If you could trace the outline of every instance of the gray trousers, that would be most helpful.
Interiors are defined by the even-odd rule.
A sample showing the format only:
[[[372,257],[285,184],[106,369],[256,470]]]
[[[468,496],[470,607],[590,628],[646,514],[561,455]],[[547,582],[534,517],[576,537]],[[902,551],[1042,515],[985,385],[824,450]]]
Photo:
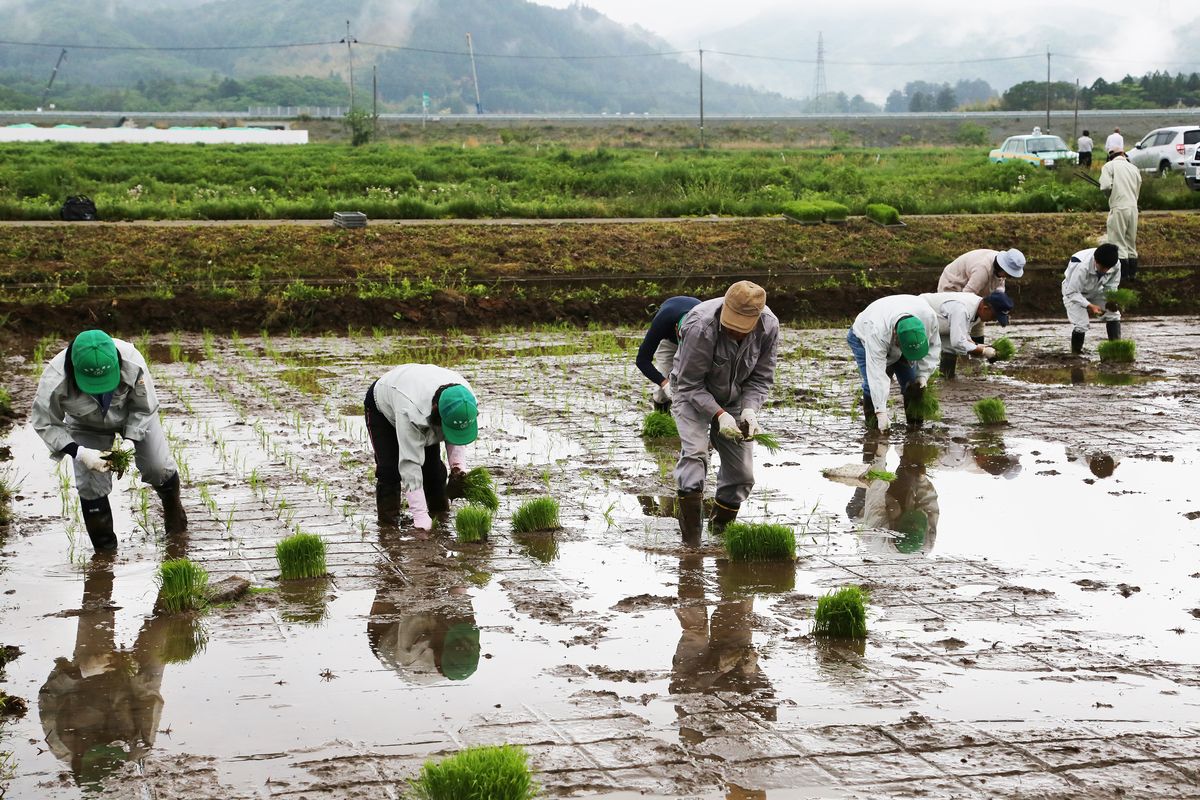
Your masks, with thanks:
[[[1085,306],[1081,306],[1064,300],[1064,304],[1067,315],[1074,331],[1087,333],[1091,319]],[[1105,294],[1101,292],[1096,292],[1091,295],[1085,294],[1085,298],[1091,303],[1105,310],[1098,319],[1105,322],[1121,320],[1120,312],[1107,310]]]
[[[171,454],[167,440],[157,415],[150,420],[144,440],[131,442],[135,449],[135,463],[143,481],[155,487],[159,487],[171,478],[179,470]],[[74,460],[74,472],[79,496],[85,500],[93,500],[108,496],[112,487],[112,472],[96,472],[85,467],[78,460]],[[117,431],[101,432],[82,430],[70,430],[72,437],[79,445],[102,451],[111,449]]]
[[[668,339],[663,339],[659,344],[653,357],[653,364],[662,374],[669,377],[673,367],[673,362],[678,345]],[[657,404],[664,404],[669,400],[661,386],[656,386],[653,391],[653,402]]]
[[[685,494],[703,491],[709,463],[710,447],[715,447],[720,457],[715,496],[717,500],[727,507],[736,509],[749,495],[754,485],[753,466],[753,444],[729,439],[717,433],[718,425],[712,418],[696,409],[689,403],[676,402],[670,407],[681,438],[681,454],[675,470],[678,493]],[[726,408],[736,419],[741,409]]]
[[[1138,258],[1136,243],[1138,220],[1138,208],[1118,208],[1110,210],[1107,220],[1106,231],[1106,241],[1118,246],[1118,257],[1123,260],[1129,258],[1134,259]]]

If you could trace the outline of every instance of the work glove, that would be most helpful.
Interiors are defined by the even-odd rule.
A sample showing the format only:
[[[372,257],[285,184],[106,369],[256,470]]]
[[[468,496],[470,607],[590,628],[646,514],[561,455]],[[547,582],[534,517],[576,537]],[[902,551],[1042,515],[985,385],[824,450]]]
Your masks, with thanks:
[[[673,391],[668,378],[660,386],[662,394],[666,402],[670,403],[673,399]]]
[[[432,520],[429,513],[423,489],[407,492],[405,496],[408,502],[409,510],[413,520],[412,527],[419,530],[432,531]]]
[[[453,467],[449,472],[446,489],[446,495],[448,499],[456,499],[464,496],[464,482],[466,474],[463,470]]]
[[[990,363],[995,361],[997,355],[995,348],[988,346],[982,346],[981,357],[985,359]]]
[[[746,408],[741,412],[740,419],[740,427],[745,438],[750,439],[763,431],[758,422],[755,409]]]
[[[878,409],[876,412],[876,416],[880,433],[886,433],[890,427],[890,418],[887,409]]]
[[[926,388],[928,380],[928,376],[923,376],[918,378],[916,382],[916,386],[923,390]]]
[[[718,428],[718,432],[721,436],[739,441],[743,440],[743,434],[741,429],[731,414],[725,411],[721,411],[717,418]]]
[[[104,457],[105,453],[97,450],[81,446],[79,446],[74,457],[76,461],[82,464],[89,470],[101,473],[109,472],[111,464]]]

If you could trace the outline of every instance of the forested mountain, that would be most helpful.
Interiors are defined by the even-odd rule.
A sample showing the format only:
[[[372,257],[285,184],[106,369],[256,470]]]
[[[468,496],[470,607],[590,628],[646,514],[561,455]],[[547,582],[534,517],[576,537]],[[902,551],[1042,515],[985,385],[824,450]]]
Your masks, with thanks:
[[[116,0],[81,3],[76,0],[0,0],[0,27],[8,41],[51,44],[55,46],[0,45],[0,105],[28,105],[38,99],[62,46],[69,51],[50,98],[60,107],[185,108],[236,108],[248,104],[348,104],[348,80],[352,62],[358,105],[370,102],[373,67],[377,70],[382,110],[420,111],[422,94],[429,93],[432,113],[465,112],[475,108],[475,87],[465,34],[472,34],[481,101],[485,112],[697,113],[699,73],[679,55],[653,55],[676,49],[641,29],[625,27],[582,5],[557,10],[521,0],[348,0],[335,6],[324,0]],[[722,82],[705,75],[705,104],[709,113],[783,113],[801,110],[799,101]],[[263,75],[309,79],[270,82]],[[347,20],[353,42],[346,46]],[[161,49],[93,49],[88,47]]]

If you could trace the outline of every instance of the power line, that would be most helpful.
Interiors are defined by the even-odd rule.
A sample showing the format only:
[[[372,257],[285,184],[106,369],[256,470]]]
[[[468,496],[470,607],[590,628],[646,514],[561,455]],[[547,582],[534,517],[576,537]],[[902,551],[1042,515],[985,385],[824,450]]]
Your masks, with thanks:
[[[946,65],[1011,61],[1045,57],[1043,53],[1032,53],[1023,55],[969,59],[956,59],[921,61],[904,61],[882,62],[854,61],[842,61],[825,59],[824,63],[845,66],[868,66],[872,67]],[[707,52],[730,57],[785,62],[791,63],[814,64],[816,60],[812,59],[759,55],[711,50]]]
[[[474,57],[479,58],[522,60],[600,60],[641,58],[682,55],[690,55],[697,51],[678,50],[676,51],[660,51],[626,54],[564,55],[531,55],[488,53],[475,52]],[[424,48],[360,41],[360,45],[384,49],[469,58],[471,54],[467,51],[459,51]]]
[[[120,45],[89,45],[70,43],[52,43],[0,40],[0,45],[87,50],[117,51],[217,51],[296,48],[336,45],[343,43],[338,40],[273,44],[191,46]]]

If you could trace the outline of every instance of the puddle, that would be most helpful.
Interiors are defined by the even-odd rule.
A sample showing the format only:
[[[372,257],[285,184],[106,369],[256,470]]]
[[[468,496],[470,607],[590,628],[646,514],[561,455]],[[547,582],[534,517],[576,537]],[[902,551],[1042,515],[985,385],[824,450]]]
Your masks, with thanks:
[[[1154,732],[1193,752],[1200,691],[1195,684],[1197,511],[1193,490],[1200,412],[1144,383],[1114,394],[1102,415],[1080,415],[1077,396],[1031,381],[1030,398],[1009,402],[1010,427],[979,432],[969,409],[988,377],[966,377],[943,396],[945,421],[885,438],[865,436],[850,409],[855,383],[840,330],[785,332],[790,353],[776,380],[786,401],[763,412],[764,426],[782,439],[780,453],[755,452],[757,483],[739,518],[792,525],[799,548],[796,563],[733,563],[710,532],[699,550],[681,548],[671,476],[678,444],[648,445],[639,435],[649,392],[631,363],[636,331],[554,331],[453,338],[481,401],[481,440],[468,448],[468,464],[490,467],[502,501],[488,542],[461,547],[446,524],[425,539],[378,528],[361,398],[378,358],[442,346],[430,339],[279,338],[272,346],[293,355],[325,403],[296,402],[305,390],[264,351],[211,341],[206,362],[155,360],[171,443],[187,474],[184,497],[191,523],[187,540],[163,541],[157,499],[127,476],[112,497],[121,550],[112,565],[91,565],[79,525],[63,517],[62,488],[43,446],[28,427],[17,427],[3,443],[23,479],[0,555],[2,640],[25,651],[6,667],[5,691],[28,699],[31,713],[3,729],[16,764],[12,797],[76,798],[119,772],[123,792],[251,797],[269,780],[297,795],[385,794],[429,757],[476,743],[524,743],[549,796],[729,797],[888,796],[912,789],[910,767],[925,770],[917,788],[937,796],[964,796],[962,780],[946,791],[930,783],[957,774],[963,734],[982,742],[1060,743],[1057,725],[1083,730],[1108,746]],[[216,580],[239,573],[264,591],[197,616],[155,614],[155,570],[168,552],[192,558]],[[846,583],[866,586],[872,596],[867,640],[840,643],[810,636],[816,597]],[[297,528],[326,539],[329,578],[279,584],[273,545]],[[561,530],[515,535],[509,520],[522,501],[547,493],[560,501]],[[1005,750],[1003,773],[970,796],[986,797],[995,779],[1060,780],[1060,773]],[[1135,781],[1115,772],[1110,782],[1136,793]],[[1149,357],[1158,345],[1148,336],[1138,346]]]
[[[1057,368],[1008,368],[996,373],[1025,382],[1046,385],[1078,385],[1083,384],[1109,386],[1129,386],[1166,380],[1166,376],[1117,372],[1087,367]]]

